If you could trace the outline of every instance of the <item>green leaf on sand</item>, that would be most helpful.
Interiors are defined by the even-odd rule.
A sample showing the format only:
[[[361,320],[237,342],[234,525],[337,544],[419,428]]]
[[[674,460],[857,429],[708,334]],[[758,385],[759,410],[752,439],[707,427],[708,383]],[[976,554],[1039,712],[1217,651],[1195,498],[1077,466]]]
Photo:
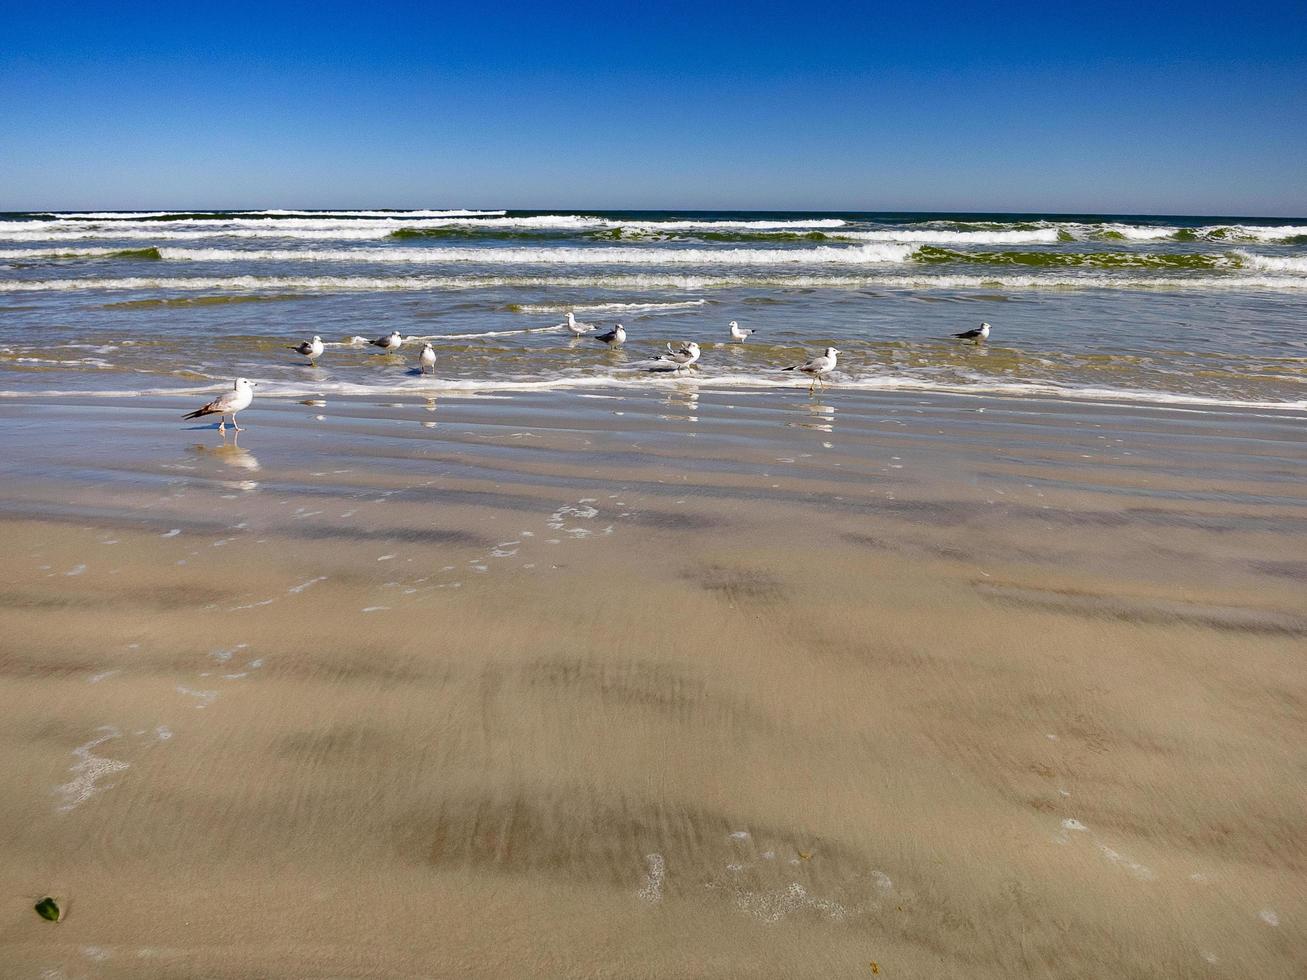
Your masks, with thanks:
[[[57,902],[52,898],[47,896],[39,901],[34,907],[36,912],[43,918],[49,921],[58,922],[62,916],[62,910]]]

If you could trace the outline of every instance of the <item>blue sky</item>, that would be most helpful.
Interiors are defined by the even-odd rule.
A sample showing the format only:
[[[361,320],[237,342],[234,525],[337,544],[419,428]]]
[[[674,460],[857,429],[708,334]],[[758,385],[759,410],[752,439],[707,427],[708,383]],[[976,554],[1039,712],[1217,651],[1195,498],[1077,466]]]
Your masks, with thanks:
[[[456,207],[1052,211],[1307,215],[1307,2],[1267,3],[1245,13],[1230,3],[867,3],[500,3],[181,3],[0,3],[0,209],[452,206]]]

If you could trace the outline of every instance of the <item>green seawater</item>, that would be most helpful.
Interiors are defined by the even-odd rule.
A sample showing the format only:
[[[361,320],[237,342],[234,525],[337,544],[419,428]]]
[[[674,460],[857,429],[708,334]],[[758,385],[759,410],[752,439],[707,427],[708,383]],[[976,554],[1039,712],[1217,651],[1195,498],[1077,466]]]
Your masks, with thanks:
[[[1148,269],[1201,270],[1234,269],[1242,267],[1235,256],[1194,253],[1099,252],[985,251],[965,252],[927,245],[918,249],[913,256],[915,261],[927,263],[962,263],[1001,266],[1019,266],[1035,268],[1063,268],[1086,267],[1112,269]]]

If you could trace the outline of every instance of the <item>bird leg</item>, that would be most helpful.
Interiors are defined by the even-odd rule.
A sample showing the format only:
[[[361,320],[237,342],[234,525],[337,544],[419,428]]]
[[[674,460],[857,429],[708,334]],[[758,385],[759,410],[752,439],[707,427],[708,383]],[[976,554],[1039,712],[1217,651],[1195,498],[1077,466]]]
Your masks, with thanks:
[[[234,412],[232,415],[232,424],[235,431],[239,432],[244,430],[237,424],[236,415]]]
[[[220,415],[220,421],[218,427],[219,431],[225,433],[226,426],[225,423],[225,415]],[[234,423],[234,417],[233,419],[233,425]]]

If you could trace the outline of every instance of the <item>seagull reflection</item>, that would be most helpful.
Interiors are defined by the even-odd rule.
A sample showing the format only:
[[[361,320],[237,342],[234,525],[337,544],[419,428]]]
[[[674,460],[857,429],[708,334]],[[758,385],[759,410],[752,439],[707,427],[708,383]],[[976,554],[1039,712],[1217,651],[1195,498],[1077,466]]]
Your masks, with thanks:
[[[202,444],[197,444],[192,447],[192,452],[215,459],[227,466],[252,471],[257,471],[261,468],[258,460],[250,451],[239,446],[235,438],[216,446],[209,446]]]
[[[692,413],[697,412],[699,405],[699,392],[687,386],[676,386],[668,392],[668,396],[663,400],[663,404],[673,409],[684,409]],[[696,422],[700,420],[698,414],[663,414],[659,416],[662,420]]]
[[[817,403],[804,403],[799,406],[803,409],[805,414],[812,417],[804,420],[785,423],[791,427],[796,427],[829,433],[833,432],[836,411],[835,406]]]

